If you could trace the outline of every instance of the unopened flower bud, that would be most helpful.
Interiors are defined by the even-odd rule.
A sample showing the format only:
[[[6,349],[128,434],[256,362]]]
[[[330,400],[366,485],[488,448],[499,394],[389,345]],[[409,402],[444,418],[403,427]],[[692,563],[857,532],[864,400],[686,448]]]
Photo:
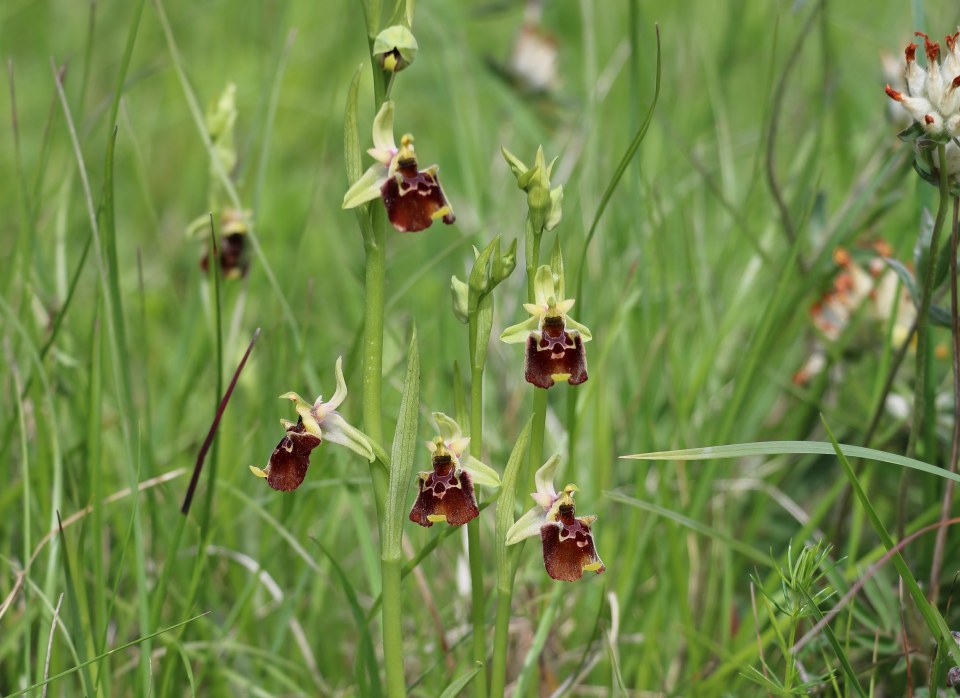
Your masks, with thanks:
[[[385,71],[394,73],[403,70],[413,62],[418,52],[418,44],[415,37],[409,29],[401,25],[395,25],[385,29],[376,37],[373,47],[373,56]]]
[[[469,288],[467,284],[460,280],[455,276],[451,276],[451,291],[453,306],[453,311],[458,320],[463,323],[469,322]]]

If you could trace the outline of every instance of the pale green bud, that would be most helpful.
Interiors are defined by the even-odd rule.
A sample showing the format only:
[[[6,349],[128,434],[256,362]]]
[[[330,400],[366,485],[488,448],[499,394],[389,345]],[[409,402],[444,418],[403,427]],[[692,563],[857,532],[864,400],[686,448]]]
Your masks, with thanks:
[[[384,70],[388,72],[398,72],[405,69],[414,61],[418,51],[418,44],[415,37],[409,29],[402,25],[394,25],[383,30],[376,38],[373,45],[373,56]]]

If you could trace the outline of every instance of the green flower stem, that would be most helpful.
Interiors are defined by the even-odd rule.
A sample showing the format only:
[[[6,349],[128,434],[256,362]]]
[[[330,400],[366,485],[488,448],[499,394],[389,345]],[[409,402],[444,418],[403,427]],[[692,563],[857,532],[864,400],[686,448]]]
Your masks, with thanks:
[[[516,568],[525,543],[521,542],[515,546],[511,554],[509,575],[505,578],[498,579],[497,597],[490,693],[491,698],[503,698],[506,682],[506,659],[509,646],[509,625]],[[534,387],[532,425],[528,458],[528,478],[532,484],[534,475],[542,460],[547,402],[547,390]],[[528,299],[531,303],[535,302],[534,280],[539,261],[539,257],[542,231],[534,232],[528,217],[526,228],[526,264]],[[531,483],[528,491],[535,489]]]
[[[362,392],[364,432],[378,444],[384,444],[381,404],[382,380],[385,267],[385,247],[386,243],[384,209],[377,201],[373,205],[373,235],[365,243],[366,260],[365,277],[366,292],[363,343]],[[369,465],[379,522],[383,518],[387,487],[387,473],[381,464],[374,462]]]
[[[913,405],[913,416],[906,453],[908,458],[915,455],[918,438],[923,426],[926,409],[925,397],[927,378],[926,374],[928,355],[928,321],[933,292],[933,288],[938,255],[940,234],[946,218],[950,197],[946,166],[945,145],[939,145],[937,149],[939,168],[939,204],[927,254],[927,264],[923,274],[920,306],[917,317],[917,339],[914,400]],[[898,497],[899,505],[898,536],[902,537],[906,519],[905,502],[907,481],[905,471],[901,476]],[[927,454],[929,459],[934,454]]]
[[[384,444],[382,413],[383,334],[385,306],[386,224],[385,209],[379,202],[375,201],[370,205],[372,234],[365,237],[364,242],[366,256],[365,273],[365,314],[364,318],[362,384],[364,433],[377,443]],[[376,506],[381,545],[382,615],[383,650],[387,693],[390,698],[406,696],[403,664],[401,589],[401,574],[402,562],[400,558],[385,557],[383,528],[388,487],[388,474],[381,464],[374,462],[369,465]],[[371,65],[373,77],[375,110],[379,110],[385,98],[385,86],[383,73],[374,61]]]
[[[490,698],[504,698],[506,682],[506,660],[509,644],[509,623],[511,615],[512,596],[518,555],[526,545],[523,541],[515,546],[516,550],[512,553],[509,578],[499,580],[497,594],[497,607],[495,623],[493,658],[492,657]]]
[[[541,242],[543,231],[534,231],[532,224],[528,216],[526,225],[525,250],[528,302],[532,303],[536,303],[535,288],[534,281],[539,262]]]
[[[534,387],[533,404],[533,420],[528,465],[528,471],[531,479],[544,460],[543,453],[545,430],[545,419],[547,407],[548,390]]]
[[[382,608],[383,646],[387,694],[388,698],[402,698],[406,696],[402,646],[402,619],[401,596],[402,558],[385,559],[381,558],[381,571],[383,587],[382,594]]]
[[[481,662],[485,667],[487,660],[486,637],[485,602],[483,579],[484,573],[480,534],[480,522],[479,517],[467,523],[469,565],[471,578],[473,638],[473,654],[475,661]],[[483,425],[483,365],[472,368],[471,391],[470,435],[471,440],[470,453],[478,459],[482,458]],[[481,669],[474,678],[473,683],[477,698],[485,698],[487,694],[487,678],[485,669]],[[472,335],[475,331],[475,318],[471,318],[470,328]]]
[[[945,145],[939,145],[937,150],[940,176],[938,209],[927,255],[928,261],[924,273],[920,306],[917,318],[917,332],[918,342],[916,354],[916,365],[914,407],[914,416],[908,441],[907,456],[912,457],[915,452],[917,440],[925,417],[925,407],[924,392],[926,381],[926,360],[928,337],[927,327],[933,292],[933,286],[938,255],[940,234],[946,218],[950,198],[947,174],[945,164]]]

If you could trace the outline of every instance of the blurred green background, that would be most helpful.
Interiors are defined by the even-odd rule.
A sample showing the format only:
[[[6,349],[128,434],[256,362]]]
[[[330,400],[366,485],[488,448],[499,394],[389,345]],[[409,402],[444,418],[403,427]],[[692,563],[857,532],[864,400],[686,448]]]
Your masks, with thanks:
[[[841,594],[882,551],[859,505],[845,498],[835,457],[758,457],[708,463],[622,461],[620,454],[764,440],[825,440],[817,415],[823,413],[843,443],[861,444],[894,348],[884,328],[857,321],[836,343],[818,337],[807,312],[837,274],[833,248],[883,237],[900,259],[911,260],[923,207],[936,207],[936,191],[914,177],[884,96],[883,52],[899,56],[917,28],[944,35],[959,19],[951,3],[548,1],[534,20],[556,49],[556,81],[535,91],[509,68],[526,11],[523,3],[418,1],[414,25],[421,53],[394,85],[397,134],[413,132],[422,166],[436,162],[458,222],[407,236],[388,231],[385,414],[392,434],[411,322],[416,320],[424,359],[421,438],[430,438],[429,411],[454,412],[454,365],[468,362],[466,329],[451,313],[449,278],[469,273],[473,245],[522,236],[525,201],[498,150],[504,145],[529,163],[541,143],[565,192],[561,238],[570,274],[584,266],[584,288],[573,316],[593,329],[587,384],[550,390],[546,452],[564,454],[561,479],[579,484],[578,513],[600,515],[593,532],[608,572],[554,592],[534,542],[527,544],[518,576],[508,680],[516,679],[548,606],[556,611],[547,641],[525,671],[525,695],[766,695],[748,675],[764,661],[782,677],[785,664],[764,604],[752,609],[750,572],[778,593],[768,561],[819,537],[834,546],[827,584]],[[91,229],[85,195],[50,63],[66,66],[65,88],[96,206],[101,202],[112,102],[137,1],[7,0],[0,4],[0,43],[9,89],[0,90],[0,294],[0,429],[4,483],[0,493],[0,634],[0,694],[42,681],[53,609],[65,593],[49,657],[51,676],[141,637],[141,601],[156,609],[155,631],[205,612],[206,616],[52,682],[48,695],[187,695],[361,695],[355,666],[365,634],[379,645],[377,619],[359,628],[335,568],[311,538],[333,553],[364,613],[380,591],[376,524],[366,465],[344,449],[318,448],[305,485],[293,494],[274,493],[246,468],[264,465],[292,411],[279,393],[333,394],[335,358],[342,354],[351,391],[343,414],[359,424],[359,338],[363,322],[363,248],[353,212],[344,211],[343,112],[351,76],[369,60],[361,5],[343,0],[164,3],[191,88],[204,110],[231,81],[237,85],[237,187],[277,286],[255,255],[247,278],[222,283],[225,381],[258,327],[262,333],[220,425],[216,465],[209,462],[178,554],[168,558],[191,468],[217,405],[213,289],[198,265],[206,241],[184,234],[190,222],[210,211],[210,163],[152,0],[145,3],[116,122],[115,187],[117,270],[128,353],[112,354],[93,252],[82,257]],[[404,583],[407,677],[415,695],[434,696],[469,667],[469,580],[462,537],[453,534]],[[927,677],[932,641],[885,566],[834,626],[862,683],[887,696],[942,683],[944,667]],[[486,381],[485,460],[500,471],[531,406],[519,348],[495,341],[500,330],[525,318],[523,263],[499,290]],[[935,520],[944,480],[914,473],[907,481],[905,507],[897,505],[900,470],[872,463],[862,471],[873,505],[892,532],[901,513],[909,530]],[[662,40],[662,90],[650,131],[616,191],[585,257],[581,251],[600,199],[653,99],[657,22]],[[822,678],[840,665],[824,641],[797,656],[808,677],[838,695],[854,695],[848,681]],[[139,496],[106,503],[43,543],[57,522],[130,485],[168,475]],[[945,468],[951,422],[941,421],[923,437],[920,458]],[[873,447],[903,452],[907,416],[885,413]],[[934,539],[930,534],[911,545],[906,558],[918,579],[927,582]],[[217,477],[208,544],[196,565],[203,499],[212,473]],[[806,386],[791,380],[819,342],[829,366]],[[369,69],[360,84],[360,138],[367,148],[373,112]],[[929,399],[949,390],[949,360],[935,360]],[[404,538],[411,555],[439,534],[410,525]],[[956,568],[957,542],[948,539],[941,610]],[[129,370],[133,405],[123,412],[115,366]],[[486,511],[482,526],[494,585],[493,517]],[[893,393],[911,396],[912,354]],[[649,504],[647,511],[604,497],[606,490]],[[131,464],[121,425],[129,418],[135,450]],[[164,569],[170,578],[164,599],[155,594]],[[795,229],[797,260],[791,259],[787,228]],[[913,659],[909,678],[902,637]]]

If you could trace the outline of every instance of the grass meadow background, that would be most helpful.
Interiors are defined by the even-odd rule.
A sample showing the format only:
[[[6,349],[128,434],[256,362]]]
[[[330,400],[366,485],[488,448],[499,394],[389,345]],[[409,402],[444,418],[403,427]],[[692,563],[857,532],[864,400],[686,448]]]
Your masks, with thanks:
[[[924,208],[936,209],[937,191],[917,178],[888,114],[880,54],[899,56],[917,28],[939,37],[955,28],[958,12],[950,2],[687,2],[556,0],[546,3],[542,23],[557,38],[561,83],[549,96],[525,94],[490,66],[507,59],[524,14],[521,3],[419,0],[414,26],[421,54],[396,83],[397,133],[413,132],[422,165],[437,162],[458,222],[405,236],[388,230],[384,405],[388,435],[397,411],[411,321],[416,321],[423,355],[422,412],[455,412],[455,363],[467,366],[467,332],[450,311],[449,279],[469,273],[473,245],[522,236],[525,201],[498,150],[502,144],[529,163],[538,145],[560,158],[552,179],[565,190],[561,237],[569,273],[585,277],[574,316],[593,330],[587,384],[550,390],[545,453],[563,453],[560,481],[578,483],[578,513],[600,515],[592,530],[607,572],[567,586],[546,577],[536,541],[525,545],[514,597],[508,679],[516,695],[766,695],[793,670],[827,695],[857,695],[841,657],[872,696],[923,695],[949,668],[891,564],[885,564],[832,623],[836,647],[823,635],[787,659],[777,633],[803,635],[815,618],[793,623],[760,593],[784,601],[775,567],[813,540],[831,544],[817,602],[825,613],[886,551],[867,514],[876,513],[888,531],[912,531],[936,521],[946,479],[911,471],[899,499],[903,467],[866,460],[859,471],[870,509],[849,495],[843,468],[835,455],[755,456],[716,461],[619,461],[621,454],[770,440],[827,441],[820,413],[842,443],[861,445],[894,352],[886,327],[860,326],[827,346],[828,368],[804,387],[791,380],[819,340],[807,310],[833,282],[835,247],[882,236],[900,259],[911,260]],[[351,394],[341,409],[360,423],[360,336],[364,319],[363,250],[354,214],[344,210],[343,115],[348,85],[358,65],[369,60],[360,5],[346,0],[164,3],[170,38],[154,0],[145,2],[119,105],[113,175],[116,259],[99,272],[88,206],[102,207],[113,100],[139,1],[7,0],[0,4],[0,51],[9,70],[0,97],[0,600],[0,694],[8,695],[81,665],[48,685],[48,695],[365,695],[365,656],[379,653],[377,528],[367,465],[345,449],[318,448],[305,484],[292,495],[273,492],[247,470],[265,463],[293,412],[279,393],[333,394],[335,358],[342,354]],[[262,257],[254,257],[248,278],[221,284],[222,362],[218,361],[215,293],[198,264],[205,241],[186,237],[185,227],[208,210],[210,160],[177,73],[169,37],[202,110],[232,81],[237,85],[237,190],[253,213]],[[455,531],[419,563],[403,584],[406,679],[413,695],[435,696],[472,666],[465,538]],[[499,289],[486,378],[485,460],[500,472],[531,406],[519,348],[495,341],[501,329],[524,318],[523,260]],[[947,468],[952,421],[950,359],[934,358],[928,393],[938,418],[920,439],[919,459]],[[223,388],[257,327],[262,332],[227,408],[179,544],[182,498]],[[658,22],[662,41],[662,89],[653,121],[583,256],[584,239],[604,192],[653,99]],[[910,414],[885,412],[871,446],[901,455],[906,447]],[[903,559],[925,590],[929,587],[934,532],[908,544]],[[66,66],[65,93],[90,181],[87,197],[50,61]],[[960,538],[947,539],[939,606],[949,626],[960,627],[948,604]],[[360,84],[360,137],[366,148],[373,114],[369,69]],[[442,533],[408,525],[404,541],[411,556]],[[493,515],[481,513],[484,546],[494,587]],[[913,390],[911,353],[892,388],[909,401]],[[949,331],[934,329],[933,344],[949,347]],[[127,351],[118,353],[110,331],[122,332]],[[100,234],[111,234],[100,207]]]

